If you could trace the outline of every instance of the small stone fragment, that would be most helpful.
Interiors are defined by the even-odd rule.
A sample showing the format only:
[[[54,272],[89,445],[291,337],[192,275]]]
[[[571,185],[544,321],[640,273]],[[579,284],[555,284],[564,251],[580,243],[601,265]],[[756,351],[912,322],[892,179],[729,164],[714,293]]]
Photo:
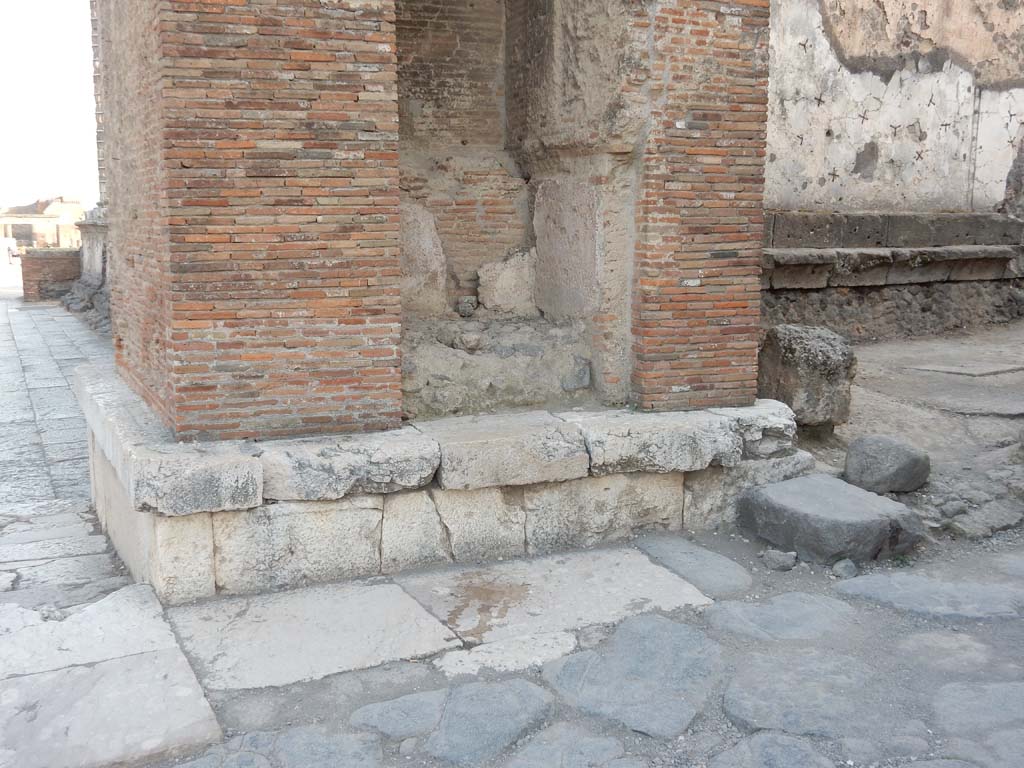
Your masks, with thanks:
[[[798,558],[796,552],[784,552],[774,549],[768,549],[763,553],[762,558],[765,567],[770,570],[783,572],[792,570],[796,566]]]
[[[930,472],[930,460],[927,453],[896,439],[881,434],[857,438],[849,446],[846,457],[845,478],[851,484],[876,493],[903,493],[915,491],[927,482]]]
[[[478,307],[478,299],[474,296],[463,296],[458,298],[456,306],[456,310],[459,315],[464,318],[469,318],[475,313]]]
[[[858,566],[851,559],[845,559],[837,562],[831,567],[831,571],[834,576],[839,579],[850,579],[858,576],[859,572]]]

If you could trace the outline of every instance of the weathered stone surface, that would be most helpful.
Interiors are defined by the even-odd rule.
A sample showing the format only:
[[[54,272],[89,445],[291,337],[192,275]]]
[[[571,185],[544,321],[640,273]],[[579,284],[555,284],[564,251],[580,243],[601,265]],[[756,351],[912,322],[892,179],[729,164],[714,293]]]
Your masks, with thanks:
[[[441,458],[437,476],[438,485],[444,489],[471,489],[561,481],[583,477],[589,473],[590,461],[580,430],[542,410],[526,413],[490,416],[459,417],[416,423],[415,427],[441,445]]]
[[[316,679],[339,672],[367,668],[390,661],[425,656],[460,645],[452,634],[395,585],[351,584],[307,588],[299,591],[246,598],[228,598],[209,603],[170,609],[167,614],[185,648],[195,660],[206,687],[219,690],[266,687]],[[302,627],[302,653],[295,653],[295,627]]]
[[[533,207],[537,249],[535,297],[537,306],[549,317],[557,319],[586,318],[599,307],[600,289],[598,278],[600,273],[597,235],[600,230],[597,194],[594,184],[573,179],[545,179],[538,184]]]
[[[553,702],[553,697],[546,690],[524,680],[514,679],[496,683],[473,683],[452,688],[438,727],[425,742],[424,750],[433,756],[463,766],[474,767],[494,758],[545,717]]]
[[[142,522],[152,524],[152,534],[148,541],[134,541],[135,546],[148,547],[148,573],[145,577],[153,586],[164,604],[177,604],[214,595],[216,591],[214,538],[211,512],[175,517],[148,515]],[[122,540],[122,558],[127,559]]]
[[[643,611],[658,610],[670,611],[689,605],[706,605],[712,602],[693,586],[666,570],[652,564],[645,556],[633,549],[609,549],[498,564],[482,569],[451,569],[441,572],[397,576],[395,580],[432,613],[445,621],[464,638],[485,643],[526,636],[565,631],[596,624],[611,623]]]
[[[523,505],[526,515],[526,541],[529,554],[543,554],[575,548],[589,547],[601,542],[618,541],[644,529],[679,530],[683,524],[684,478],[681,473],[664,474],[630,473],[529,486],[523,490]]]
[[[956,534],[969,538],[986,538],[999,531],[1007,530],[1019,524],[1024,517],[1024,503],[1013,499],[1001,499],[988,502],[979,507],[964,514],[957,515],[949,521],[949,529]]]
[[[831,567],[831,572],[836,578],[843,579],[848,579],[856,577],[859,573],[859,567],[851,560],[845,559],[834,563]]]
[[[796,552],[784,552],[773,549],[768,549],[762,553],[762,560],[765,567],[772,571],[790,571],[796,566],[798,558]]]
[[[930,460],[927,453],[896,439],[881,435],[859,437],[849,445],[846,457],[845,470],[846,481],[863,489],[881,494],[894,492],[899,493],[915,491],[927,482],[930,471]]]
[[[381,569],[384,574],[453,560],[453,554],[447,531],[442,524],[440,516],[430,493],[425,491],[384,495],[383,526],[381,541]]]
[[[829,563],[842,559],[865,561],[884,555],[906,552],[923,539],[923,526],[911,510],[899,503],[863,490],[830,476],[818,474],[790,480],[746,492],[738,499],[739,522],[754,533],[786,551],[795,550],[802,560]]]
[[[479,284],[478,293],[480,303],[488,309],[521,317],[535,317],[541,315],[534,300],[536,253],[535,249],[513,249],[504,261],[485,264],[478,269]]]
[[[689,531],[707,531],[734,524],[737,514],[737,501],[740,495],[750,489],[802,476],[815,470],[815,458],[805,451],[797,451],[789,455],[771,459],[744,461],[732,467],[710,467],[702,471],[687,473],[685,480],[684,528]]]
[[[711,626],[717,629],[744,635],[763,641],[814,640],[847,627],[856,612],[843,602],[823,596],[794,592],[776,596],[764,603],[722,602],[709,607],[705,614]]]
[[[816,750],[808,741],[783,734],[770,732],[761,732],[745,739],[731,749],[717,756],[711,763],[710,768],[835,768],[835,764]]]
[[[736,423],[732,418],[707,411],[692,412],[642,413],[627,411],[601,411],[597,412],[561,412],[559,417],[578,426],[586,441],[592,474],[599,476],[627,472],[649,472],[653,473],[686,472],[704,469],[712,464],[733,466],[740,462],[743,451],[743,441]]]
[[[746,592],[752,584],[752,578],[745,568],[732,560],[695,544],[678,535],[664,534],[650,534],[639,539],[636,545],[658,563],[695,585],[703,593],[715,599]]]
[[[68,587],[86,584],[112,577],[119,576],[121,572],[114,557],[109,554],[20,562],[16,566],[19,574],[19,589],[58,586]]]
[[[221,739],[221,730],[186,659],[177,648],[103,661],[90,666],[78,666],[0,681],[0,759],[7,765],[23,768],[53,768],[57,766],[95,767],[182,752]]]
[[[430,494],[450,544],[454,559],[465,563],[489,561],[525,555],[525,511],[522,504],[522,492],[517,489],[494,487],[467,491],[445,491],[434,489]]]
[[[571,632],[554,632],[544,634],[523,636],[479,645],[471,649],[450,651],[434,661],[436,666],[450,676],[478,674],[482,670],[501,672],[514,672],[540,666],[576,650],[577,640]]]
[[[731,420],[744,442],[744,458],[754,459],[775,457],[791,452],[793,440],[797,429],[795,414],[789,406],[782,402],[775,400],[759,399],[753,406],[745,407],[708,409],[712,413],[725,416]]]
[[[128,485],[135,508],[144,511],[155,511],[166,516],[190,515],[197,513],[252,508],[263,502],[263,470],[259,461],[228,445],[212,447],[199,447],[189,444],[154,445],[131,448],[130,474]]]
[[[725,713],[734,724],[747,731],[778,730],[792,734],[834,738],[871,733],[872,725],[882,716],[878,710],[866,711],[861,698],[870,692],[871,671],[851,657],[814,650],[802,649],[782,657],[753,653],[730,682],[725,692],[723,703]]]
[[[379,738],[366,734],[337,733],[325,726],[299,726],[276,732],[254,732],[234,737],[223,744],[212,747],[197,759],[181,764],[179,768],[237,768],[248,767],[259,768],[379,768],[384,760]]]
[[[15,543],[6,543],[0,538],[0,564],[11,564],[23,561],[99,554],[107,551],[108,543],[104,536],[72,536],[63,538]]]
[[[1024,728],[1024,682],[1000,682],[996,683],[951,683],[941,687],[934,700],[934,708],[939,725],[947,734],[970,737],[1009,727]]]
[[[587,712],[618,721],[632,729],[655,737],[672,738],[679,736],[701,710],[717,678],[721,664],[719,647],[699,631],[654,614],[627,619],[619,626],[609,640],[596,650],[584,651],[544,666],[544,677],[569,703]]]
[[[447,262],[434,217],[430,211],[422,205],[404,200],[400,204],[401,226],[401,250],[402,270],[401,297],[403,310],[415,315],[441,315],[448,309],[447,294]]]
[[[276,500],[337,500],[350,494],[369,493],[389,493],[422,487],[430,483],[441,459],[437,443],[417,430],[408,427],[392,431],[335,437],[260,443],[258,451],[263,473],[263,496]]]
[[[969,619],[1017,617],[1024,611],[1024,600],[1018,588],[1007,585],[960,581],[948,581],[913,573],[879,573],[859,577],[844,582],[836,587],[842,594],[865,599],[927,616],[952,619]]]
[[[350,719],[350,724],[356,728],[376,730],[391,739],[399,740],[424,735],[432,731],[438,726],[449,696],[449,689],[438,690],[411,694],[392,700],[365,706],[355,710]]]
[[[6,613],[0,613],[0,678],[50,671],[74,665],[86,665],[119,657],[177,648],[173,634],[163,617],[162,608],[148,585],[135,585],[123,589],[61,620],[43,620],[39,614],[5,605]]]
[[[1007,553],[997,557],[994,561],[995,568],[1002,573],[1017,578],[1024,579],[1024,550],[1018,550],[1016,551]]]
[[[555,765],[561,768],[603,768],[624,754],[623,746],[618,739],[608,736],[597,736],[579,725],[567,723],[556,723],[536,735],[505,764],[504,768],[550,768]]]
[[[372,575],[380,572],[383,496],[353,496],[335,502],[287,502],[262,506],[250,511],[219,513],[213,516],[214,561],[217,587],[222,592],[237,594]]]
[[[856,360],[849,342],[829,329],[794,325],[779,325],[768,329],[759,359],[758,393],[760,397],[783,401],[792,408],[800,425],[844,424],[849,418],[851,387],[856,371]]]

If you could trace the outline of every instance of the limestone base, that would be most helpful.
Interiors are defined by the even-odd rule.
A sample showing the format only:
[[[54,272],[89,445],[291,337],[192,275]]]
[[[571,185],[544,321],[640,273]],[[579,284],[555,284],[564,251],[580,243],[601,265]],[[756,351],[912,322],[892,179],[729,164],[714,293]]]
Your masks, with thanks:
[[[164,603],[177,604],[221,594],[242,594],[398,572],[446,563],[476,563],[559,552],[623,540],[644,531],[705,530],[733,523],[735,497],[749,485],[770,483],[810,471],[814,460],[792,448],[793,413],[781,403],[761,400],[755,407],[672,414],[533,412],[416,423],[395,432],[260,443],[171,444],[138,398],[106,371],[80,371],[75,385],[88,420],[93,498],[102,524],[134,578],[151,584]]]

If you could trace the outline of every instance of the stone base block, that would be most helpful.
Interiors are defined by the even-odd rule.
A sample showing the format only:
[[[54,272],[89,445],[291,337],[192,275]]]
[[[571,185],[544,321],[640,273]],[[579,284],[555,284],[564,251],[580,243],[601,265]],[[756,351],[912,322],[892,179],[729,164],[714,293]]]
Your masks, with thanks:
[[[150,583],[164,603],[178,604],[222,594],[242,594],[400,572],[445,563],[476,563],[552,553],[621,540],[650,530],[677,531],[685,527],[690,506],[703,528],[730,520],[733,497],[751,483],[776,481],[813,467],[791,448],[796,427],[792,411],[779,402],[760,401],[752,407],[679,414],[636,414],[623,411],[554,414],[540,411],[417,422],[396,432],[256,443],[170,444],[145,406],[117,381],[83,370],[76,383],[89,426],[93,496],[102,524],[135,579]]]

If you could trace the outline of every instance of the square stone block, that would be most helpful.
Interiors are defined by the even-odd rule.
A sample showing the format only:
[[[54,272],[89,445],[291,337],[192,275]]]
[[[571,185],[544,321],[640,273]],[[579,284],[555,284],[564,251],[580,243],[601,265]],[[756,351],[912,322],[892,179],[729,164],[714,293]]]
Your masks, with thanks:
[[[591,412],[561,412],[559,416],[579,427],[583,434],[590,457],[592,475],[599,476],[629,472],[648,472],[657,473],[684,472],[702,469],[714,463],[732,465],[740,461],[743,451],[743,441],[730,417],[706,411],[658,413],[645,413],[618,410]]]
[[[215,549],[215,569],[218,591],[239,594],[372,575],[380,572],[380,553],[383,507],[383,496],[357,496],[334,502],[286,502],[262,506],[254,510],[218,513],[213,518],[213,538]]]
[[[442,523],[440,515],[430,493],[426,491],[411,492],[385,495],[384,500],[383,529],[381,547],[381,570],[386,574],[450,561],[454,558],[448,532]]]
[[[466,490],[502,486],[513,486],[573,479],[586,476],[591,466],[583,436],[577,427],[542,411],[524,413],[450,418],[415,423],[415,427],[440,445],[441,457],[436,481],[441,488]]]
[[[684,482],[682,473],[662,474],[633,473],[587,478],[571,481],[530,486],[525,489],[523,502],[526,514],[526,538],[529,554],[544,554],[624,539],[641,530],[681,530],[683,522]]]

